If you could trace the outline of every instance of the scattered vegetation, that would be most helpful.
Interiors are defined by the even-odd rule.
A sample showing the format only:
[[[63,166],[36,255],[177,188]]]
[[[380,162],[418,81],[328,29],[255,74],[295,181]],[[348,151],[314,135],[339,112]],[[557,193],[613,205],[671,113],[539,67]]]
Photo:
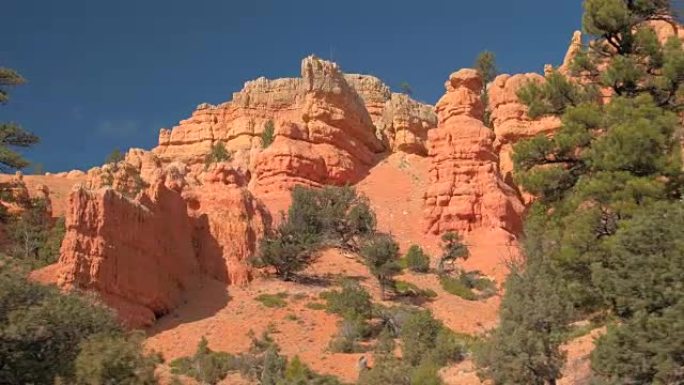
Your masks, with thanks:
[[[454,263],[460,259],[467,260],[469,256],[469,251],[467,247],[463,242],[461,236],[455,232],[446,232],[441,236],[443,253],[440,258],[437,269],[439,274],[443,274],[445,271],[445,266],[447,263],[453,266]]]
[[[214,163],[230,161],[232,157],[232,154],[225,147],[222,141],[217,141],[211,146],[210,153],[206,155],[205,160],[205,168]]]
[[[465,345],[458,336],[446,328],[438,321],[434,319],[429,311],[422,311],[408,310],[404,308],[382,309],[394,327],[388,323],[380,334],[374,355],[374,367],[361,373],[357,384],[367,385],[392,384],[443,384],[438,374],[438,370],[448,363],[462,360],[465,353]],[[402,359],[397,358],[394,354],[395,345],[394,338],[399,337],[402,353]]]
[[[425,273],[429,271],[430,267],[430,258],[423,250],[420,246],[416,245],[411,245],[406,254],[403,260],[405,264],[406,268],[414,272]]]
[[[342,284],[342,290],[334,290],[321,293],[321,298],[326,301],[326,308],[329,312],[334,313],[346,318],[358,318],[367,319],[371,318],[373,309],[370,294],[357,282],[353,280],[345,280]]]
[[[457,277],[453,277],[448,275],[441,275],[439,278],[443,289],[449,293],[456,295],[464,299],[472,301],[485,299],[495,295],[497,290],[495,282],[483,276],[481,276],[479,272],[469,272],[461,271]]]
[[[323,303],[317,302],[311,302],[304,305],[308,308],[314,310],[325,310],[327,309],[327,305]]]
[[[296,356],[290,361],[280,354],[280,349],[267,332],[259,338],[255,338],[252,333],[252,343],[248,352],[235,355],[222,352],[215,352],[208,348],[207,340],[203,338],[199,343],[196,353],[190,357],[182,357],[171,362],[172,373],[187,375],[205,384],[216,384],[232,372],[240,373],[245,378],[256,381],[262,385],[342,385],[335,377],[319,375],[313,371]]]
[[[323,247],[334,246],[357,251],[360,240],[374,232],[376,220],[366,198],[358,195],[352,187],[325,187],[321,189],[314,189],[297,186],[292,193],[292,202],[287,215],[278,227],[260,241],[259,253],[250,261],[253,265],[260,268],[267,267],[273,268],[277,276],[284,280],[293,279],[296,273],[302,270],[311,263],[314,252]]]
[[[118,383],[139,384],[157,384],[152,371],[159,358],[155,355],[142,353],[139,335],[128,336],[120,327],[111,311],[94,303],[92,299],[75,294],[63,294],[57,288],[44,286],[30,282],[25,277],[26,271],[10,259],[0,260],[0,360],[0,377],[4,384],[51,384],[55,383],[84,384]]]
[[[273,142],[275,138],[275,126],[273,120],[269,120],[264,124],[264,128],[261,135],[261,144],[264,149],[269,147]]]
[[[393,287],[394,283],[393,276],[399,273],[401,269],[398,263],[399,247],[395,240],[391,236],[384,234],[378,234],[369,239],[363,247],[360,252],[371,273],[378,281],[380,285],[381,294],[381,298],[385,300],[385,290],[389,287]]]
[[[355,281],[351,280],[347,280],[342,283],[342,291],[335,290],[328,292],[322,293],[321,296],[326,302],[326,310],[339,315],[343,318],[339,325],[339,331],[330,344],[330,350],[334,352],[351,353],[359,350],[358,341],[369,337],[371,331],[368,321],[373,317],[373,308],[370,294]]]
[[[418,297],[429,298],[433,298],[437,297],[437,293],[430,289],[422,289],[415,285],[411,283],[403,281],[397,280],[396,279],[394,287],[398,295],[403,296]]]
[[[281,308],[287,305],[286,299],[289,295],[285,292],[281,292],[276,294],[262,294],[258,295],[255,299],[260,302],[265,306],[271,308]]]

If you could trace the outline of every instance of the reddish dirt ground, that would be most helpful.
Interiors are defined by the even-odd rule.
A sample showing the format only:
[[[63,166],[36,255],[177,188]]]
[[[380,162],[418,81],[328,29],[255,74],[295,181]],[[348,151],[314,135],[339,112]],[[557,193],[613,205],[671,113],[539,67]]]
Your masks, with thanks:
[[[342,277],[355,277],[367,288],[377,302],[381,302],[379,288],[364,266],[352,255],[332,249],[321,252],[319,259],[304,273],[321,279],[322,284],[302,284],[262,278],[252,282],[246,287],[225,287],[216,282],[208,281],[196,291],[188,294],[186,303],[162,319],[149,331],[148,348],[162,352],[167,361],[193,353],[197,343],[203,335],[207,338],[211,349],[236,353],[246,351],[251,343],[247,335],[250,330],[258,334],[270,328],[275,331],[273,335],[287,357],[297,355],[318,372],[339,376],[342,380],[353,382],[356,378],[356,362],[361,354],[337,354],[328,352],[328,344],[337,331],[338,317],[321,310],[312,310],[305,306],[309,302],[320,302],[318,295],[329,288],[329,284]],[[415,155],[395,154],[380,162],[356,188],[369,198],[377,216],[379,229],[394,235],[404,251],[412,244],[420,245],[435,258],[439,253],[439,238],[424,234],[421,222],[423,190],[427,182],[428,160]],[[397,278],[437,292],[437,297],[422,304],[454,331],[470,334],[481,333],[496,325],[499,296],[483,301],[467,301],[445,292],[434,275],[405,274]],[[471,249],[471,258],[464,264],[468,270],[479,270],[501,282],[505,276],[505,261],[511,254],[514,247],[504,236],[484,231],[468,235],[466,239]],[[287,306],[283,308],[267,308],[254,299],[261,293],[275,294],[280,292],[288,292]],[[466,362],[445,370],[445,378],[454,378],[460,381],[476,377],[471,365]]]

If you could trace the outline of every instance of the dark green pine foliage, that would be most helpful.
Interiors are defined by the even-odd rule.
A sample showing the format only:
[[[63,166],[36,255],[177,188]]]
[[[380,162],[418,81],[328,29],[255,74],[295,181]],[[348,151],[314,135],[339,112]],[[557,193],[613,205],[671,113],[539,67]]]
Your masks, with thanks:
[[[500,362],[515,362],[530,347],[524,341],[537,341],[533,346],[549,359],[541,371],[532,364],[525,380],[519,383],[520,366],[497,365],[488,373],[500,384],[518,383],[553,384],[561,357],[557,357],[558,335],[565,327],[562,319],[548,318],[548,327],[533,328],[522,313],[558,314],[555,303],[544,298],[528,301],[520,293],[545,292],[552,281],[559,300],[572,304],[575,319],[595,311],[611,311],[622,320],[598,341],[592,364],[600,383],[669,384],[680,383],[683,371],[681,345],[681,278],[674,284],[663,265],[675,274],[684,256],[676,241],[682,235],[667,231],[659,232],[668,223],[681,223],[681,202],[683,177],[679,136],[683,97],[680,85],[684,77],[684,53],[681,40],[673,37],[661,44],[647,21],[670,19],[670,2],[663,0],[585,0],[583,21],[584,31],[595,37],[571,64],[571,79],[558,72],[547,74],[545,83],[530,83],[517,94],[528,107],[530,117],[553,115],[561,117],[562,125],[553,138],[539,136],[520,143],[514,149],[515,177],[525,190],[539,196],[526,217],[524,252],[528,260],[523,274],[512,274],[502,303],[501,326],[493,335],[503,348],[497,352]],[[610,90],[611,99],[601,99],[599,90]],[[648,226],[637,223],[649,223],[656,228],[649,232]],[[657,216],[660,205],[669,206]],[[668,219],[661,218],[668,211]]]
[[[475,63],[475,68],[482,79],[484,84],[481,93],[481,100],[483,104],[483,121],[487,127],[491,127],[491,112],[489,106],[488,84],[494,80],[498,73],[495,56],[494,52],[488,51],[483,51],[477,56]]]
[[[0,170],[7,172],[12,169],[19,169],[28,166],[29,162],[24,159],[22,155],[12,149],[12,147],[26,148],[39,142],[39,138],[23,129],[22,127],[15,123],[10,122],[6,123],[0,122]],[[15,71],[8,68],[0,67],[0,104],[4,104],[8,102],[9,98],[9,88],[15,86],[20,85],[25,83],[25,79]]]
[[[684,205],[680,202],[667,203],[662,202],[636,214],[631,220],[625,222],[611,239],[604,260],[594,268],[594,278],[611,307],[621,320],[620,326],[611,326],[606,334],[598,340],[596,349],[592,355],[592,367],[604,384],[684,384],[684,280]]]

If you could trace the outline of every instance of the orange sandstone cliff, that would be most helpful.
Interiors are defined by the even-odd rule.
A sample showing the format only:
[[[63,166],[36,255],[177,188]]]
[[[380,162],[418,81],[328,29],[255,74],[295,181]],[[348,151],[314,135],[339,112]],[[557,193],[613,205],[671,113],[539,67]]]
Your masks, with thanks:
[[[424,195],[426,230],[437,235],[449,231],[467,232],[479,228],[502,229],[514,234],[520,231],[521,216],[524,207],[514,189],[503,181],[498,168],[498,157],[494,150],[494,131],[485,126],[481,119],[483,111],[480,93],[483,86],[482,80],[475,70],[463,69],[451,75],[445,85],[447,92],[437,103],[438,127],[428,133],[428,152],[431,160],[430,175],[430,183]]]

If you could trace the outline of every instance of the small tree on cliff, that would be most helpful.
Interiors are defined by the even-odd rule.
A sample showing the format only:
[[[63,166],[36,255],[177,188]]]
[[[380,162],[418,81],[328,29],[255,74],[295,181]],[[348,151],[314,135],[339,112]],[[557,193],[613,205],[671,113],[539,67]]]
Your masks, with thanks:
[[[109,165],[115,166],[120,162],[124,160],[124,154],[117,148],[116,148],[106,157],[105,162],[107,164],[111,164]]]
[[[400,92],[406,95],[411,96],[413,93],[413,91],[411,86],[408,82],[404,81],[405,82],[401,82],[399,85]]]
[[[264,124],[264,129],[261,135],[261,140],[262,148],[266,148],[270,146],[273,142],[275,138],[275,126],[273,120],[269,120]]]
[[[28,132],[15,123],[0,123],[0,169],[7,171],[10,169],[19,169],[28,166],[29,162],[24,159],[20,154],[10,148],[12,147],[27,148],[39,142],[39,138],[35,135]],[[15,71],[8,68],[0,67],[0,104],[5,104],[9,99],[9,87],[20,85],[25,83],[25,79]]]
[[[483,121],[487,127],[491,127],[491,117],[490,119],[491,112],[489,106],[488,84],[497,76],[498,71],[496,67],[495,54],[489,51],[482,51],[477,57],[475,63],[475,68],[483,81],[483,86],[481,95],[481,99],[483,106]]]
[[[458,233],[449,231],[443,234],[441,238],[442,242],[441,246],[443,253],[439,261],[437,270],[440,274],[444,272],[445,263],[453,263],[459,259],[467,260],[470,254],[467,245],[463,242],[462,238]]]
[[[218,141],[211,146],[210,153],[206,155],[205,162],[205,166],[215,163],[230,161],[232,156],[230,152],[226,148],[222,141]]]

